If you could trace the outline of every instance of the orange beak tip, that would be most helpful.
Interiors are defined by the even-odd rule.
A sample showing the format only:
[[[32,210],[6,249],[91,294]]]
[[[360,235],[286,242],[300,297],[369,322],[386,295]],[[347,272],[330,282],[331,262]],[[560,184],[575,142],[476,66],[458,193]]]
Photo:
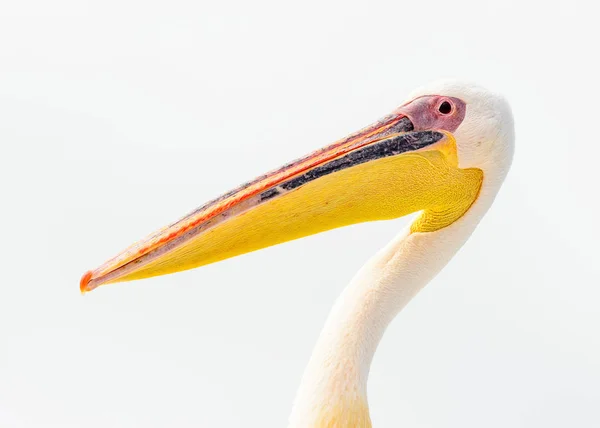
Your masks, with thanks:
[[[87,286],[90,281],[92,277],[92,271],[88,271],[81,277],[80,282],[80,290],[82,294],[84,294],[89,291],[90,291],[87,287]]]

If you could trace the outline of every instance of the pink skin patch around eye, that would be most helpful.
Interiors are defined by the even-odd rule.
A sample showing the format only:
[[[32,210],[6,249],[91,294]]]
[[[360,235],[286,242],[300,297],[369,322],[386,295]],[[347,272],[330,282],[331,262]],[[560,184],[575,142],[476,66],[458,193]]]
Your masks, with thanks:
[[[417,98],[405,104],[397,109],[394,113],[406,115],[413,123],[415,131],[428,130],[445,130],[449,132],[455,132],[464,119],[466,112],[466,104],[459,98],[435,95],[425,95]]]

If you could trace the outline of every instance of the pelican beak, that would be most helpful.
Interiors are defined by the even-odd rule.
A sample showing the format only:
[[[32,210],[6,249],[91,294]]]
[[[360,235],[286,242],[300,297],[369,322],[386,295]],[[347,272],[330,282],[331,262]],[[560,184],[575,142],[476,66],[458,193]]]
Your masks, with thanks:
[[[331,229],[361,222],[396,218],[418,211],[424,212],[411,226],[411,232],[430,232],[446,226],[462,216],[477,197],[482,179],[481,170],[459,168],[455,140],[450,132],[430,130],[415,131],[414,120],[399,109],[394,113],[352,135],[256,179],[200,207],[179,220],[139,241],[97,268],[84,274],[80,282],[81,292],[88,292],[103,284],[139,279],[186,270]]]

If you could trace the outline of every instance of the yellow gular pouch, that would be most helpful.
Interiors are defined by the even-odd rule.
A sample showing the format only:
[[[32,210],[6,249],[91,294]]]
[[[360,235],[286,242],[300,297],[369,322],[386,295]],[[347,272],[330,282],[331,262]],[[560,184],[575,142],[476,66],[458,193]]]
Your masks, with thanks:
[[[119,278],[118,282],[150,277],[194,268],[288,241],[356,223],[397,218],[419,211],[423,212],[411,226],[411,232],[431,232],[450,225],[464,214],[476,199],[483,179],[483,171],[474,168],[462,169],[457,167],[455,140],[449,135],[443,142],[418,151],[377,159],[329,174],[304,184],[294,190],[264,202],[200,234],[162,257],[150,262],[139,270]]]

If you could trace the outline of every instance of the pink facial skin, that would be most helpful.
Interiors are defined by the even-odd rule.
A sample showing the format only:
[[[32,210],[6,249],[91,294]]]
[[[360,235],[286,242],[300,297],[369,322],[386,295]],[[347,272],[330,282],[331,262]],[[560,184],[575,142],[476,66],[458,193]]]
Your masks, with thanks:
[[[435,95],[425,95],[417,98],[399,107],[394,113],[406,115],[410,119],[414,126],[414,131],[429,130],[445,130],[449,132],[454,132],[462,122],[465,116],[466,110],[466,104],[459,98]]]

